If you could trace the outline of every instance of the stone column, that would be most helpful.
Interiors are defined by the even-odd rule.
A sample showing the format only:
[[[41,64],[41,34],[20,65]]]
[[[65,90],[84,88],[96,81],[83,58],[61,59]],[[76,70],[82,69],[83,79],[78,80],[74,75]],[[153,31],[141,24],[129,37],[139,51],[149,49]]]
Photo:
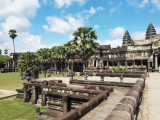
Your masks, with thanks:
[[[24,87],[24,102],[27,102],[27,96],[28,88],[28,84],[27,83],[23,83]]]
[[[68,95],[64,95],[62,96],[63,104],[63,115],[67,113],[68,111]]]
[[[109,65],[107,60],[107,62],[107,68]]]
[[[36,104],[36,87],[34,86],[32,86],[32,104]]]
[[[45,95],[46,94],[42,93],[42,101],[41,106],[45,106]]]
[[[155,69],[158,69],[158,54],[155,54]]]
[[[51,63],[51,68],[52,66],[52,61]]]
[[[135,68],[135,60],[133,60],[133,68]]]
[[[141,68],[143,68],[143,60],[141,60]]]
[[[98,65],[98,60],[96,60],[96,68]]]
[[[57,69],[56,62],[54,63],[55,69],[56,70]]]
[[[127,68],[127,61],[125,61],[125,68]]]
[[[93,62],[92,67],[96,67],[94,65],[94,59]]]
[[[119,62],[118,60],[117,64],[118,68],[120,67]]]
[[[104,67],[104,61],[102,61],[102,67]]]

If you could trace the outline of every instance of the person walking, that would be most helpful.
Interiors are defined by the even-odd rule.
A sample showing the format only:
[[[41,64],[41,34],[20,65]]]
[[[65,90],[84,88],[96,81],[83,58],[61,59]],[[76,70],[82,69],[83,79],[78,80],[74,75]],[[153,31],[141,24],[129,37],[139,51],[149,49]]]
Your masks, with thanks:
[[[160,73],[160,64],[158,68],[159,70]]]

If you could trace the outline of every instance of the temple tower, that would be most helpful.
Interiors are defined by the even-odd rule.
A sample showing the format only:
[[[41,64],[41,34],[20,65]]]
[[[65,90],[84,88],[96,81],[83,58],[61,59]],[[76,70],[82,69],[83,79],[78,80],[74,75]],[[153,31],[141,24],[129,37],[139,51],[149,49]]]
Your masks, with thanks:
[[[128,31],[126,31],[123,37],[123,41],[122,46],[128,46],[133,45],[133,40],[130,36],[130,35]]]
[[[156,35],[156,32],[154,26],[153,27],[152,23],[150,23],[147,29],[146,34],[146,39],[150,39],[151,38],[155,35]]]

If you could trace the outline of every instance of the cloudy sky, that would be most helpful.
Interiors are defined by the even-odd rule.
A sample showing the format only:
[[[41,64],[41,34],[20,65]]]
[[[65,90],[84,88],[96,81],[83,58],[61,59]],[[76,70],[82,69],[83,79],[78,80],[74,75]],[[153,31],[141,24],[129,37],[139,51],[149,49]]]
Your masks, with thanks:
[[[8,49],[9,53],[13,52],[13,40],[8,36],[9,29],[15,29],[18,35],[15,40],[16,52],[23,52],[30,51],[34,52],[41,48],[50,48],[56,45],[62,45],[69,41],[69,40],[73,39],[72,33],[79,27],[92,27],[96,32],[98,37],[97,42],[102,45],[110,44],[112,48],[122,45],[122,39],[125,31],[128,30],[132,38],[136,40],[141,40],[145,38],[145,33],[150,22],[155,26],[157,34],[160,34],[160,0],[0,0],[0,48],[4,53],[4,49]]]

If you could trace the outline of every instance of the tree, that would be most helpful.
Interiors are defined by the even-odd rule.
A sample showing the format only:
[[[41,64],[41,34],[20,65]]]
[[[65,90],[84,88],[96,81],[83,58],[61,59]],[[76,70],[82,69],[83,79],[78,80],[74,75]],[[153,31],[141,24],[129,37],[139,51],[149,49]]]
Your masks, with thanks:
[[[97,40],[96,31],[92,31],[92,27],[86,27],[82,28],[84,27],[79,27],[77,31],[73,32],[74,39],[78,42],[79,42],[78,46],[79,50],[78,48],[80,58],[84,61],[83,66],[83,70],[85,70],[85,60],[89,58],[89,56],[90,56],[96,51],[99,44],[95,42],[96,38]]]
[[[2,52],[2,51],[0,48],[0,56]]]
[[[4,52],[6,55],[7,57],[8,52],[7,48],[6,50],[5,48]]]
[[[69,58],[72,58],[72,72],[73,70],[73,58],[77,53],[77,48],[78,44],[76,40],[74,39],[70,41],[63,45],[66,47],[67,51],[66,50],[67,54],[67,59],[69,60]],[[69,63],[68,61],[68,66],[69,64]],[[68,69],[68,71],[69,71],[69,70]]]
[[[62,63],[67,57],[67,49],[63,44],[62,46],[58,46],[54,47],[54,52],[52,52],[52,57],[60,61],[61,63],[61,72],[62,70]]]
[[[27,51],[26,53],[22,53],[17,61],[18,64],[17,65],[18,71],[19,69],[21,79],[22,79],[26,78],[28,81],[32,79],[37,79],[39,75],[39,70],[41,66],[41,62],[38,57],[34,52],[29,52]],[[22,74],[24,73],[25,75]]]
[[[15,56],[15,47],[14,40],[17,36],[16,32],[17,34],[16,30],[12,29],[9,30],[9,35],[11,39],[13,39],[14,50],[14,54]],[[13,60],[15,60],[15,58],[13,55]],[[16,72],[16,68],[15,68],[15,72]],[[14,68],[15,66],[15,65],[14,63]]]
[[[49,63],[51,62],[51,50],[48,48],[43,48],[42,50],[42,48],[38,50],[37,49],[36,53],[39,59],[40,60],[44,70],[44,76],[46,79],[46,72],[49,67]]]

